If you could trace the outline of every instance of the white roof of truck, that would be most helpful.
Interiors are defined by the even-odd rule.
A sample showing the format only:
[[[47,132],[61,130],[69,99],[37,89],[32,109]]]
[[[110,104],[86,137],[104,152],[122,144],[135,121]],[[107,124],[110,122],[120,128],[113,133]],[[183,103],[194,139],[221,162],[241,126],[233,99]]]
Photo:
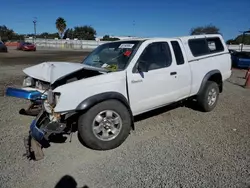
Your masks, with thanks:
[[[204,35],[197,35],[183,36],[177,37],[161,38],[157,37],[145,38],[139,38],[127,39],[115,41],[111,41],[113,42],[117,42],[122,41],[122,42],[137,41],[147,41],[152,42],[167,41],[172,39],[178,40],[184,44],[183,46],[186,53],[186,54],[188,61],[198,59],[200,58],[200,56],[198,57],[193,56],[193,55],[188,45],[187,45],[189,40],[191,39],[204,38],[219,37],[221,39],[225,50],[218,53],[222,53],[227,51],[227,47],[223,39],[222,35],[218,34],[206,34]],[[203,55],[204,57],[209,55]]]
[[[151,40],[159,40],[174,39],[188,40],[191,39],[199,38],[214,37],[223,37],[219,34],[207,34],[203,35],[194,35],[174,37],[157,37],[141,38],[137,38],[125,39],[116,41],[114,42],[125,41],[136,41]]]

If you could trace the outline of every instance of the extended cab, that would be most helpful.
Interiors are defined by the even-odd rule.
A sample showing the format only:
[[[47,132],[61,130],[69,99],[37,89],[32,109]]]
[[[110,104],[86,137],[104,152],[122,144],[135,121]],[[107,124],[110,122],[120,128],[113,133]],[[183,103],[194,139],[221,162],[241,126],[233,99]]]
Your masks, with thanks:
[[[124,40],[107,43],[100,45],[85,58],[82,63],[56,62],[45,62],[22,70],[27,76],[24,81],[22,89],[7,88],[6,95],[28,99],[33,103],[27,110],[22,109],[19,113],[29,115],[36,115],[35,119],[30,126],[30,138],[41,144],[45,141],[49,141],[49,136],[55,134],[70,133],[73,125],[76,121],[81,139],[85,145],[93,149],[106,150],[118,147],[128,136],[133,125],[133,117],[142,113],[182,100],[191,98],[196,101],[203,111],[207,112],[213,110],[217,103],[219,95],[223,90],[223,82],[231,76],[231,58],[227,47],[221,35],[202,35],[173,38],[157,38]]]

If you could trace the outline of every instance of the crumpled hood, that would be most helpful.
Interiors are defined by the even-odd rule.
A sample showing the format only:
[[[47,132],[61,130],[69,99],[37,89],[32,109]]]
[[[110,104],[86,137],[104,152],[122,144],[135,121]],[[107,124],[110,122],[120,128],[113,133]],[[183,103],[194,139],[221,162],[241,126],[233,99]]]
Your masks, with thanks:
[[[86,69],[97,70],[95,71],[105,72],[105,70],[100,68],[96,68],[79,63],[65,62],[46,62],[36,65],[23,69],[23,72],[29,76],[37,79],[40,80],[51,83],[52,84],[58,79],[64,76],[74,72],[81,69],[85,68]]]

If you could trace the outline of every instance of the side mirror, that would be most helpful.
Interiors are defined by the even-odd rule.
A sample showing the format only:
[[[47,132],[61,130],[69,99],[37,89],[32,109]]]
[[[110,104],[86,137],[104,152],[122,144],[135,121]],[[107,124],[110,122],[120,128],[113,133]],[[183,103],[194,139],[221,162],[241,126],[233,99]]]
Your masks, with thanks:
[[[138,73],[139,72],[148,72],[148,69],[147,62],[142,60],[139,60],[137,66]]]

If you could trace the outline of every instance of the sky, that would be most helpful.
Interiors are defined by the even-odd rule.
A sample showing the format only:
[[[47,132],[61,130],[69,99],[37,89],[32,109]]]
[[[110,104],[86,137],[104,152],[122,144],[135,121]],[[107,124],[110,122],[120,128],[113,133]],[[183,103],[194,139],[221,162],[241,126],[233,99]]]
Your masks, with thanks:
[[[33,22],[34,17],[37,17],[37,33],[48,32],[57,32],[55,25],[55,20],[59,17],[63,17],[66,21],[67,27],[71,28],[75,26],[90,25],[97,31],[97,36],[102,36],[106,34],[120,36],[157,37],[172,37],[189,35],[191,27],[202,26],[212,24],[218,27],[226,40],[235,37],[241,33],[238,32],[250,29],[250,0],[197,0],[128,0],[124,1],[114,0],[90,0],[88,1],[80,0],[7,0],[2,0],[0,14],[0,25],[5,25],[20,34],[34,33]]]

